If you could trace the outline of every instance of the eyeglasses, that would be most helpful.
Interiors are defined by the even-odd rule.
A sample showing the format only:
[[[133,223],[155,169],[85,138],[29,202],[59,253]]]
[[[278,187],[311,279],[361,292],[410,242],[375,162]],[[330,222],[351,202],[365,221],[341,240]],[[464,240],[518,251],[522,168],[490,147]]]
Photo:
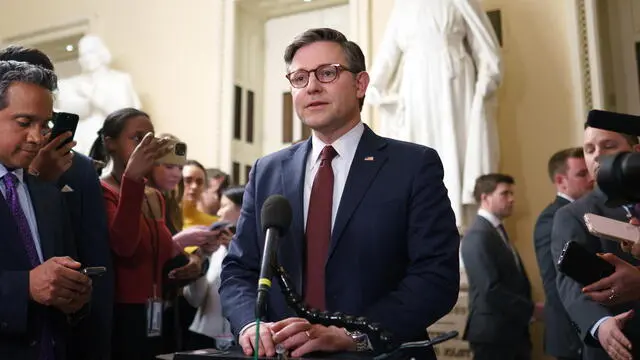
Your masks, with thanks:
[[[342,71],[347,71],[355,74],[355,72],[339,64],[324,64],[326,65],[321,65],[315,69],[309,70],[300,69],[290,73],[285,76],[289,81],[292,87],[297,88],[303,88],[308,85],[311,73],[313,73],[318,81],[322,83],[331,83],[337,79]]]

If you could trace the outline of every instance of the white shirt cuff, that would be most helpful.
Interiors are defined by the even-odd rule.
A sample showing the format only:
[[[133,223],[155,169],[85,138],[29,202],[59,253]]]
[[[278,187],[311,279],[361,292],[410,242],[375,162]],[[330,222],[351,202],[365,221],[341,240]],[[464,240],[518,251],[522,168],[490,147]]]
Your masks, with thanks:
[[[599,341],[597,336],[596,336],[599,326],[605,321],[610,318],[612,317],[610,316],[605,316],[596,322],[590,331],[591,336],[596,340]]]
[[[250,323],[249,323],[242,328],[239,333],[239,336],[243,335],[246,330],[250,327],[255,325],[256,323],[257,322],[252,322]]]

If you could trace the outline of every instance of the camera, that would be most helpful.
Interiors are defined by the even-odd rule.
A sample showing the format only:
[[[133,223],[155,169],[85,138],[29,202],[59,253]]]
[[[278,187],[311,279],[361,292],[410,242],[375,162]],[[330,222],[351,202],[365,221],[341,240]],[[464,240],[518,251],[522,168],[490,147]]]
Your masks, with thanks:
[[[599,167],[596,180],[599,188],[607,197],[606,206],[613,207],[640,203],[640,153],[636,152],[623,152],[618,154],[601,156],[599,160]],[[634,136],[640,136],[640,117],[632,115],[611,112],[599,110],[591,110],[588,115],[587,126]]]

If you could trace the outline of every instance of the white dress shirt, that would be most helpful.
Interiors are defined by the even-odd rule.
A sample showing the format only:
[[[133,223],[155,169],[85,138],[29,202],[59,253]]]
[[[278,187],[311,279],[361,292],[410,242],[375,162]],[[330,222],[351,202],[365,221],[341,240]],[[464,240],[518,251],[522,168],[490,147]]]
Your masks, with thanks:
[[[304,182],[304,226],[306,230],[308,210],[313,183],[320,164],[320,156],[321,152],[326,145],[331,145],[336,151],[338,155],[332,159],[332,165],[334,176],[334,180],[332,210],[332,230],[334,225],[342,194],[344,190],[351,165],[353,161],[358,144],[364,131],[364,126],[361,121],[352,129],[331,144],[325,144],[314,134],[311,139],[312,143],[312,148],[307,158]]]
[[[11,172],[16,176],[19,181],[19,185],[17,187],[18,196],[21,207],[26,217],[38,256],[41,262],[43,262],[43,257],[40,244],[40,241],[35,212],[30,197],[26,183],[24,181],[24,169],[18,169]],[[8,172],[7,168],[4,165],[0,164],[0,191],[6,200],[6,189],[4,183],[3,178]]]
[[[568,195],[561,192],[557,192],[557,196],[561,197],[565,199],[570,202],[574,202],[574,199]]]

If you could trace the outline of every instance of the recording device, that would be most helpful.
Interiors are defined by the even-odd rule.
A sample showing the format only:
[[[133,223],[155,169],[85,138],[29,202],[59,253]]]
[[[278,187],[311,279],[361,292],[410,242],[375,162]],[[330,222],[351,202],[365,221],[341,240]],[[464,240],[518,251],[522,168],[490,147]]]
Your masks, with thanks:
[[[624,152],[619,154],[601,156],[599,160],[599,168],[597,176],[597,182],[598,186],[607,197],[606,205],[610,207],[616,207],[631,204],[640,203],[640,153],[634,152]],[[631,115],[598,110],[593,110],[588,113],[587,126],[634,136],[640,136],[640,116]]]
[[[161,164],[184,166],[187,160],[186,155],[187,151],[187,147],[186,143],[177,141],[177,140],[167,138],[167,146],[170,150],[167,154],[156,160],[156,163]]]
[[[106,267],[102,266],[99,266],[95,267],[87,267],[81,270],[81,273],[92,278],[102,276],[105,272],[106,274]]]
[[[278,240],[285,235],[288,230],[292,220],[292,210],[289,202],[283,195],[272,195],[267,198],[262,207],[261,212],[261,219],[262,229],[265,234],[265,238],[263,254],[261,262],[260,275],[258,285],[256,304],[256,318],[263,318],[266,312],[266,302],[269,291],[271,287],[271,281],[273,274],[273,268],[276,266],[275,261],[275,255],[277,251]]]
[[[631,246],[639,242],[640,242],[640,227],[624,222],[589,213],[586,213],[584,217],[585,224],[590,233],[596,236],[625,244]]]
[[[61,112],[57,112],[59,113],[54,113],[53,123],[54,123],[49,141],[51,141],[66,132],[71,132],[72,136],[67,139],[56,148],[59,149],[63,147],[72,141],[73,141],[79,120],[79,116],[76,114]]]
[[[570,277],[582,285],[587,286],[613,274],[615,271],[615,267],[595,254],[590,252],[578,243],[574,241],[569,241],[565,246],[559,258],[558,263],[559,271]]]

